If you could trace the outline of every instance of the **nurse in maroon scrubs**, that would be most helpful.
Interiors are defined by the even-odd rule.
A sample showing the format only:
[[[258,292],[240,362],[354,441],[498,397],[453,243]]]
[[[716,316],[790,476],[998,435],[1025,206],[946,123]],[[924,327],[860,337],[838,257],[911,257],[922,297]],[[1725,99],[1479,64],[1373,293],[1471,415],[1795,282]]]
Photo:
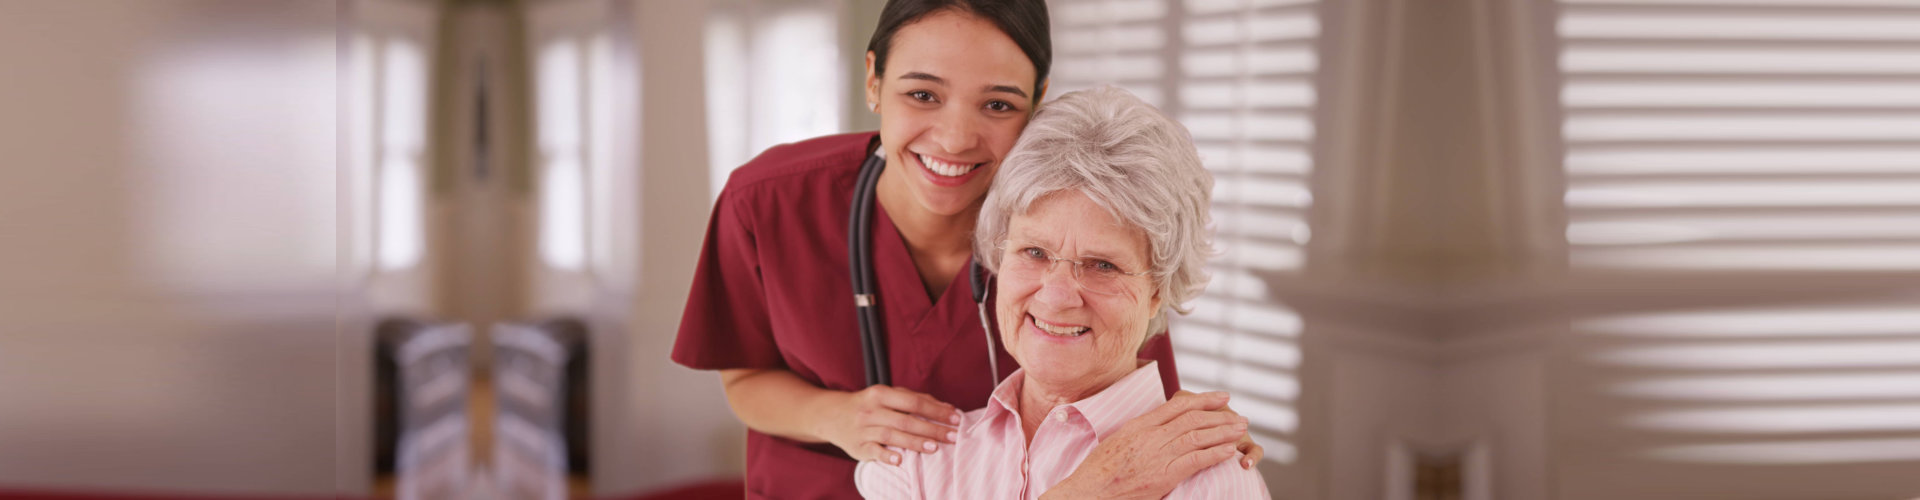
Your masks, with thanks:
[[[671,359],[694,369],[719,370],[731,409],[749,427],[746,492],[750,498],[859,498],[852,479],[857,459],[897,463],[900,457],[887,446],[933,454],[952,441],[959,411],[984,405],[994,384],[987,353],[997,356],[1000,378],[1018,368],[1005,351],[988,346],[968,285],[971,233],[991,178],[1044,95],[1051,53],[1046,7],[1041,0],[892,0],[886,5],[866,56],[866,97],[881,120],[881,131],[819,138],[771,148],[734,172],[716,202]],[[1234,426],[1246,421],[1225,409],[1226,395],[1182,393],[1105,440],[1071,476],[1047,493],[1054,498],[1159,498],[1193,473],[1229,458],[1236,446],[1250,457],[1241,466],[1250,467],[1263,451]],[[875,186],[871,251],[881,322],[893,385],[866,387],[859,329],[853,305],[847,235],[857,172],[877,147],[887,163]],[[1170,347],[1163,335],[1145,347],[1140,356],[1158,361],[1167,390],[1178,390]]]

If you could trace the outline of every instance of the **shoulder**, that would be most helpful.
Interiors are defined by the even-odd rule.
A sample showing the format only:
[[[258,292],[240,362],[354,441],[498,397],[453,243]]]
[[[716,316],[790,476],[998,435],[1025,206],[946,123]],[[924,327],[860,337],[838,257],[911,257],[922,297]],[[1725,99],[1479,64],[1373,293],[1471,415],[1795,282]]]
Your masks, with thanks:
[[[958,427],[961,429],[979,431],[979,429],[975,429],[980,421],[986,419],[988,415],[989,406],[983,406],[983,407],[965,411],[961,413],[962,421]]]
[[[894,465],[873,461],[862,461],[855,467],[855,485],[862,497],[870,499],[915,498],[920,497],[919,476],[922,455],[897,448],[888,448],[902,457],[902,463]]]
[[[1167,499],[1267,499],[1271,498],[1265,482],[1257,467],[1251,470],[1241,468],[1239,464],[1244,455],[1236,452],[1234,457],[1226,461],[1201,471],[1177,486]]]
[[[731,174],[724,190],[730,192],[757,189],[766,186],[803,186],[811,184],[810,180],[830,182],[842,176],[850,177],[857,172],[861,161],[866,153],[866,147],[876,133],[864,132],[825,136],[771,147],[739,167]]]

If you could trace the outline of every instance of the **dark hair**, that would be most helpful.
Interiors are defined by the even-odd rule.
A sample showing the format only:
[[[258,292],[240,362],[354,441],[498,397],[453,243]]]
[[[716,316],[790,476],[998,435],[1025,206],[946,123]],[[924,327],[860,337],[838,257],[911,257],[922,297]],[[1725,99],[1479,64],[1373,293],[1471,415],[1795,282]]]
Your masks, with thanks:
[[[1050,24],[1047,7],[1044,0],[889,0],[881,11],[879,22],[867,48],[875,57],[874,72],[877,77],[883,75],[893,37],[899,29],[928,15],[949,9],[974,15],[991,22],[1016,43],[1030,60],[1036,70],[1033,99],[1037,103],[1041,96],[1040,92],[1041,84],[1047,80],[1051,62]]]

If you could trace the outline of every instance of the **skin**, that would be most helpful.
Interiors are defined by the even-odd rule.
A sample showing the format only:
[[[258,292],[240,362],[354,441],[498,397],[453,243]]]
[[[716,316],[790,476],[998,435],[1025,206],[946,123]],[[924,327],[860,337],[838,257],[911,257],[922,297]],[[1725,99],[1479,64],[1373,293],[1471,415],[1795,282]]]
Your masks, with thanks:
[[[882,120],[881,139],[889,159],[876,187],[876,197],[903,237],[930,296],[937,298],[969,259],[972,231],[988,186],[1046,89],[1034,87],[1035,68],[1013,41],[991,23],[964,13],[948,11],[929,15],[901,28],[895,35],[885,75],[875,74],[873,53],[867,54],[866,94]],[[899,464],[900,455],[887,447],[934,452],[957,439],[958,409],[926,394],[888,386],[873,386],[854,393],[824,389],[782,369],[721,369],[722,383],[731,409],[749,428],[803,442],[835,444],[857,460]],[[1081,469],[1047,494],[1055,498],[1157,498],[1197,471],[1229,458],[1235,444],[1231,439],[1217,443],[1205,432],[1239,416],[1225,410],[1225,393],[1197,394],[1183,392],[1155,411],[1128,423],[1121,433],[1096,448]],[[983,163],[972,177],[956,186],[945,186],[926,177],[919,156],[928,155],[952,163]],[[1224,447],[1227,453],[1199,466],[1192,454],[1166,451]],[[1261,449],[1242,433],[1235,437],[1254,460]],[[1171,460],[1195,461],[1194,466],[1168,467]]]
[[[1002,343],[1025,370],[1019,411],[1029,439],[1047,414],[1057,406],[1085,399],[1100,392],[1141,366],[1136,354],[1147,337],[1147,325],[1160,308],[1161,298],[1147,276],[1123,276],[1124,289],[1114,295],[1096,294],[1082,289],[1065,262],[1037,275],[1017,272],[1008,263],[999,274],[997,310]],[[1054,257],[1105,261],[1129,273],[1148,269],[1148,242],[1144,233],[1119,220],[1079,191],[1053,193],[1035,201],[1025,213],[1011,217],[1003,263],[1022,258],[1018,253],[1039,248]],[[1051,335],[1040,326],[1086,328],[1086,332],[1074,337]]]
[[[1110,264],[1127,273],[1149,269],[1149,241],[1143,232],[1119,219],[1078,190],[1048,194],[1034,201],[1024,213],[1011,217],[999,277],[997,310],[1002,343],[1025,370],[1018,411],[1028,441],[1054,408],[1096,395],[1144,364],[1136,356],[1147,337],[1147,326],[1163,305],[1156,286],[1147,275],[1122,277],[1123,287],[1114,294],[1093,293],[1082,288],[1065,262],[1036,273],[1009,264],[1023,252],[1040,249],[1049,257]],[[1233,456],[1238,440],[1246,435],[1249,421],[1229,411],[1170,412],[1188,403],[1176,399],[1129,422],[1098,446],[1071,476],[1043,494],[1043,498],[1161,498],[1186,478]],[[1086,328],[1085,333],[1065,338],[1042,330],[1043,325],[1054,330]],[[1225,394],[1210,394],[1224,406]]]
[[[1015,43],[988,21],[956,11],[941,11],[918,20],[896,33],[886,76],[874,73],[873,53],[867,56],[866,96],[881,116],[880,140],[886,150],[887,164],[876,186],[876,198],[899,228],[931,297],[937,298],[971,256],[969,243],[978,212],[995,173],[1031,117],[1032,104],[1045,88],[1034,89],[1035,69]],[[940,185],[938,176],[926,167],[925,158],[948,163],[975,166],[959,186]]]

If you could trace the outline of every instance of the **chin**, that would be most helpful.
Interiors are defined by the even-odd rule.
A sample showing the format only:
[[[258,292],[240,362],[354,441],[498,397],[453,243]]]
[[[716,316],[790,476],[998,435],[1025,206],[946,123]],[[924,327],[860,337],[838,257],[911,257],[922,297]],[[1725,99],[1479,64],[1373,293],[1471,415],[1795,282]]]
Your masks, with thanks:
[[[1052,386],[1067,386],[1088,381],[1097,375],[1097,371],[1090,367],[1050,362],[1043,358],[1035,365],[1021,365],[1030,367],[1028,377],[1031,381]]]
[[[1041,378],[1051,381],[1068,381],[1098,375],[1113,365],[1090,359],[1092,354],[1070,346],[1041,345],[1048,342],[1040,341],[1023,346],[1026,355],[1033,360],[1033,364],[1022,363],[1021,366],[1029,367],[1029,372],[1038,374]]]
[[[978,206],[980,201],[984,200],[984,193],[970,190],[964,193],[952,189],[929,186],[922,186],[922,192],[918,200],[923,208],[932,213],[948,216],[961,215]]]

